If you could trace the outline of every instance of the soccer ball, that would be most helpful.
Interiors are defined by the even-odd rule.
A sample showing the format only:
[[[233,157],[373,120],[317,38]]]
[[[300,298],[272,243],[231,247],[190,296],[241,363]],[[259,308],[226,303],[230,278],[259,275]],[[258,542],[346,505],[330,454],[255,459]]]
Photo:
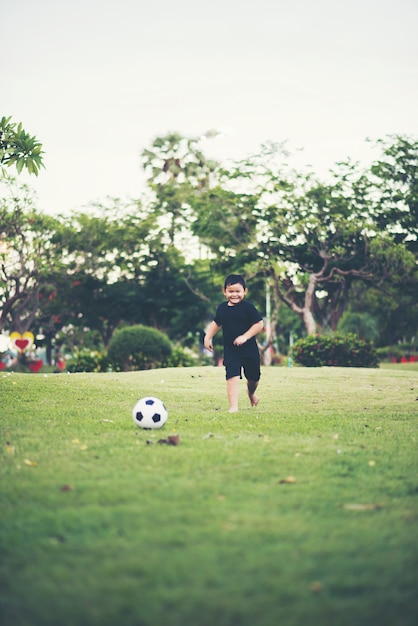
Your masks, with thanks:
[[[133,408],[133,420],[136,425],[144,429],[159,429],[166,423],[168,416],[168,412],[164,404],[160,399],[153,397],[145,397],[138,400],[138,401]]]

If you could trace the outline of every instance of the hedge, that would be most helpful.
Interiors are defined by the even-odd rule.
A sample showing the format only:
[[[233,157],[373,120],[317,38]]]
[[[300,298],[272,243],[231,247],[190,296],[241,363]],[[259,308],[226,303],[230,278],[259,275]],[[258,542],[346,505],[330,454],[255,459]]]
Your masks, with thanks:
[[[291,355],[295,363],[308,367],[332,366],[345,367],[378,367],[378,360],[375,348],[370,341],[359,339],[354,333],[344,335],[340,334],[326,335],[310,335],[304,338],[298,340],[293,344]]]

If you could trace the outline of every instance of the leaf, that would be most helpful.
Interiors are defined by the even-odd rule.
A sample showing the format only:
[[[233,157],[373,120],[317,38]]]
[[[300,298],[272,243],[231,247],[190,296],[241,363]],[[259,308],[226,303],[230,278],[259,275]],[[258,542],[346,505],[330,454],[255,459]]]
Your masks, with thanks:
[[[171,435],[167,437],[169,438],[163,439],[159,439],[158,442],[160,444],[164,444],[176,446],[179,445],[180,441],[179,435]]]
[[[279,481],[279,484],[293,484],[297,482],[294,476],[288,476],[283,479]]]
[[[24,164],[24,157],[20,157],[17,162],[16,167],[18,174],[20,174],[23,168]]]
[[[28,459],[24,459],[24,464],[30,467],[34,467],[38,466],[38,463],[34,461]]]

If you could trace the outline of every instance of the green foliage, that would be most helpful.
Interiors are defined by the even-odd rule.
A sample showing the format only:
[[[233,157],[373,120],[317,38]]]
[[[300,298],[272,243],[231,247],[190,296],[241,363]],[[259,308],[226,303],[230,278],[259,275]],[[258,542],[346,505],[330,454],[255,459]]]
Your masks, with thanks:
[[[360,339],[354,334],[335,334],[322,336],[314,335],[310,335],[295,342],[292,349],[292,357],[297,364],[309,367],[331,366],[348,367],[378,367],[378,361],[375,348],[371,342]]]
[[[310,174],[291,172],[279,153],[278,159],[266,160],[264,155],[255,156],[226,173],[222,185],[209,190],[197,197],[193,205],[198,215],[193,227],[196,235],[209,246],[216,257],[218,266],[256,264],[258,273],[272,276],[277,297],[302,318],[308,334],[319,329],[336,331],[341,314],[346,310],[354,283],[381,288],[383,284],[398,287],[412,278],[414,259],[404,246],[405,228],[401,240],[394,235],[399,226],[398,214],[391,210],[382,222],[383,209],[379,200],[381,191],[376,185],[376,176],[350,162],[338,163],[330,183],[324,183]],[[417,145],[410,149],[405,158],[412,173],[417,159]],[[240,194],[230,190],[233,182],[233,189],[245,188],[247,194]]]
[[[83,372],[94,372],[96,373],[109,371],[110,367],[110,361],[104,353],[94,350],[82,349],[76,351],[67,362],[67,369],[70,373]]]
[[[111,371],[115,366],[115,369],[122,369],[121,361],[116,359],[112,360],[108,357],[107,353],[89,349],[80,349],[75,351],[71,357],[67,362],[67,370],[72,373],[79,372],[94,372],[98,373]],[[155,366],[153,362],[152,367],[159,365],[166,368],[170,367],[193,367],[201,363],[198,356],[189,349],[177,345],[172,347],[171,354]],[[150,369],[149,364],[149,358],[144,360],[140,369]],[[153,331],[153,342],[155,337],[154,329],[145,329]],[[114,345],[111,352],[113,357],[115,351]]]
[[[290,330],[299,335],[302,323],[307,332],[352,331],[385,346],[417,335],[417,275],[415,262],[417,223],[417,141],[396,137],[380,143],[384,156],[367,172],[349,162],[338,165],[327,185],[307,173],[291,171],[287,163],[287,154],[272,145],[263,147],[262,152],[223,170],[205,157],[197,137],[188,138],[172,133],[156,139],[142,157],[152,196],[124,203],[114,198],[110,207],[94,205],[97,210],[54,219],[36,213],[27,188],[15,189],[0,201],[0,328],[8,331],[29,329],[44,336],[49,352],[60,343],[59,333],[71,327],[98,332],[103,346],[107,346],[115,329],[134,323],[162,329],[172,341],[184,344],[189,333],[195,337],[202,329],[217,304],[223,276],[231,271],[241,272],[249,279],[251,300],[263,311],[266,279],[270,281],[273,309],[272,323],[278,337],[280,351],[284,353]],[[19,168],[31,166],[11,160],[11,140],[25,132],[9,118],[1,118],[1,159]],[[352,318],[338,325],[344,312],[374,317],[375,329],[363,317],[361,329]],[[30,155],[30,140],[22,134],[27,146]],[[384,297],[375,296],[384,287]]]
[[[361,339],[372,341],[378,340],[379,333],[378,324],[376,319],[368,313],[352,312],[345,312],[343,315],[338,326],[338,331],[341,333],[346,335],[351,333],[356,335]]]
[[[390,291],[386,290],[383,292],[374,288],[364,289],[364,286],[359,283],[353,286],[349,308],[343,316],[338,327],[338,332],[354,332],[363,338],[374,340],[376,347],[392,346],[418,336],[418,301],[416,295],[418,291],[418,275],[415,270],[415,278],[409,281],[400,281],[398,285],[393,285]],[[379,336],[362,335],[367,329],[363,326],[369,315],[375,321]],[[352,314],[356,317],[359,324],[358,328],[342,326],[343,321],[347,317],[349,322]]]
[[[196,189],[199,193],[208,187],[211,179],[218,166],[216,162],[206,158],[199,147],[200,137],[193,137],[187,138],[177,133],[169,133],[168,135],[155,138],[150,148],[144,150],[142,154],[142,161],[148,184],[153,193],[152,213],[163,219],[167,236],[171,244],[183,237],[188,230],[193,217],[190,207],[190,202]]]
[[[35,136],[29,135],[22,127],[21,123],[18,124],[11,121],[12,118],[3,116],[0,121],[0,165],[4,165],[8,167],[15,166],[18,174],[22,172],[23,168],[27,169],[28,173],[38,175],[40,167],[44,167],[42,145]]]
[[[170,133],[164,136],[156,137],[150,147],[142,152],[142,162],[149,182],[158,195],[163,185],[159,184],[164,181],[180,186],[184,182],[201,189],[208,185],[210,176],[219,167],[217,162],[206,158],[199,147],[200,137],[185,137],[177,133]]]
[[[108,356],[114,368],[122,371],[141,370],[153,369],[163,365],[172,353],[172,346],[167,336],[159,330],[141,325],[134,325],[121,328],[115,331],[109,344],[108,352]]]
[[[33,192],[29,187],[10,177],[5,177],[2,182],[3,186],[0,203],[0,329],[5,328],[20,332],[30,329],[36,315],[39,304],[40,291],[49,284],[49,277],[56,268],[57,273],[61,268],[53,241],[59,223],[59,219],[39,213],[34,206]]]
[[[186,349],[180,346],[176,345],[172,347],[172,351],[170,355],[164,363],[164,367],[192,367],[198,365],[198,358],[190,349]]]
[[[381,230],[390,225],[397,241],[402,242],[417,255],[418,250],[418,138],[399,135],[391,135],[377,141],[382,151],[381,157],[371,166],[371,172],[376,178],[376,187],[379,191],[378,202],[378,224]]]

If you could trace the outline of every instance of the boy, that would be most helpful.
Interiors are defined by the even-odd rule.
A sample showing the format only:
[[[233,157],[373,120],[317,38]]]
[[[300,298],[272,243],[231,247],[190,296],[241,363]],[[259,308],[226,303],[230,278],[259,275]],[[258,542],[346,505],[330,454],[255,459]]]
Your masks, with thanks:
[[[259,400],[255,394],[260,377],[260,356],[255,337],[264,328],[264,322],[254,305],[244,299],[248,291],[245,280],[241,275],[231,274],[225,280],[223,292],[227,300],[218,306],[214,319],[208,327],[204,340],[204,347],[213,352],[212,339],[222,326],[224,349],[224,365],[226,369],[227,393],[229,404],[229,412],[234,413],[238,411],[239,380],[242,376],[241,372],[243,368],[247,383],[247,391],[251,406],[256,406]]]

